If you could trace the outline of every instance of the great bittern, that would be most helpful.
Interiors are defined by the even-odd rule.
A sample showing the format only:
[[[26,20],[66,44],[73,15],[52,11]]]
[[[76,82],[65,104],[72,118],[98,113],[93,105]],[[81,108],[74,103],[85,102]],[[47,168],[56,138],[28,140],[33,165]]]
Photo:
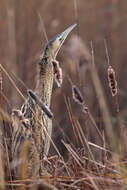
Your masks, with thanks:
[[[77,24],[73,24],[63,32],[59,34],[58,34],[47,44],[43,54],[40,59],[39,66],[37,82],[35,90],[36,94],[40,100],[46,104],[46,106],[50,107],[50,104],[52,92],[54,74],[52,61],[55,60],[58,53],[61,47],[68,35]],[[22,107],[21,110],[25,118],[29,119],[30,123],[31,127],[32,126],[31,130],[34,135],[35,144],[36,144],[39,157],[40,161],[44,156],[47,156],[49,151],[50,146],[50,142],[49,135],[51,138],[52,128],[52,120],[46,115],[44,111],[40,110],[40,109],[33,99],[29,96],[28,100],[26,102]],[[47,131],[47,134],[44,129],[44,127]],[[16,150],[16,146],[14,149]],[[21,131],[20,134],[21,136]]]

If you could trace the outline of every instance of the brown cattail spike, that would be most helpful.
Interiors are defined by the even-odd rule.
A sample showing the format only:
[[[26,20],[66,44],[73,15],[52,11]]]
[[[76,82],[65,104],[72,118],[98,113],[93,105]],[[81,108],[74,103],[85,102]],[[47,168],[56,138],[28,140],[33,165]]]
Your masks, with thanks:
[[[83,96],[81,94],[80,90],[78,89],[79,88],[74,85],[72,85],[72,95],[75,102],[77,102],[77,103],[82,105],[82,110],[84,113],[88,113],[88,111],[89,111],[87,106],[85,104]],[[70,79],[69,78],[69,80],[70,80]]]
[[[63,79],[62,73],[62,69],[61,69],[58,61],[54,60],[52,62],[54,71],[55,79],[58,86],[59,87],[61,87]]]
[[[39,98],[32,90],[29,90],[27,91],[29,95],[36,103],[37,104],[38,104],[40,108],[44,111],[47,116],[51,119],[53,118],[53,114],[46,104],[42,102]]]
[[[84,101],[83,97],[80,92],[78,88],[74,85],[72,87],[72,92],[73,98],[77,103],[82,104],[84,103]]]
[[[111,67],[113,66],[109,66],[108,69],[108,76],[109,86],[113,97],[114,96],[117,94],[117,83],[115,75],[115,72],[113,68]]]

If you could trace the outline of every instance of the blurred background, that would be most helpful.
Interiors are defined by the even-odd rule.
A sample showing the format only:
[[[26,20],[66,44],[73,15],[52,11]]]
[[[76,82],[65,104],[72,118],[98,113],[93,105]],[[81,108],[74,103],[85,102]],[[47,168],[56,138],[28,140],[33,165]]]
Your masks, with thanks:
[[[118,84],[118,99],[120,108],[120,112],[123,117],[126,125],[127,113],[126,111],[127,107],[127,87],[126,82],[127,76],[126,72],[127,68],[127,1],[125,0],[102,0],[100,1],[96,0],[92,1],[86,0],[64,0],[60,1],[56,0],[33,0],[29,1],[23,0],[0,0],[0,62],[8,72],[15,82],[18,87],[27,99],[26,89],[34,89],[36,82],[36,73],[37,75],[36,65],[42,53],[47,42],[46,37],[50,39],[58,33],[62,32],[69,26],[75,22],[78,22],[78,26],[67,38],[57,58],[63,71],[63,83],[62,88],[58,88],[56,84],[54,84],[51,108],[54,114],[55,118],[53,122],[53,138],[60,148],[61,152],[64,153],[64,148],[61,149],[62,145],[61,140],[64,136],[75,144],[75,138],[72,132],[73,130],[67,109],[66,102],[69,98],[74,115],[79,120],[85,134],[86,130],[85,124],[88,118],[81,111],[80,106],[75,103],[72,98],[71,85],[68,80],[67,75],[71,78],[72,82],[78,86],[90,111],[94,117],[100,129],[103,129],[103,122],[101,118],[101,114],[98,103],[98,99],[95,93],[90,73],[88,71],[88,65],[91,64],[91,50],[90,43],[92,40],[94,51],[95,63],[102,85],[115,130],[117,128],[116,105],[115,101],[112,97],[108,86],[107,71],[108,67],[104,42],[106,38],[110,62],[116,72],[116,76]],[[23,102],[22,98],[3,73],[3,91],[8,101],[9,112],[11,113],[11,108],[20,108]],[[95,130],[88,121],[86,126],[89,126],[89,137],[93,142],[97,142],[97,137],[94,130]]]

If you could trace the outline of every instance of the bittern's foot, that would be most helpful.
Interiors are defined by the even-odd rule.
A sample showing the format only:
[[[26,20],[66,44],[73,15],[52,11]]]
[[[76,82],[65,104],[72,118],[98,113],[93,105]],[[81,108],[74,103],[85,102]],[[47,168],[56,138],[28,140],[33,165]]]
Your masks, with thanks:
[[[52,60],[53,67],[54,71],[55,80],[59,88],[60,87],[61,87],[63,79],[62,74],[62,70],[60,66],[58,61],[56,60]]]

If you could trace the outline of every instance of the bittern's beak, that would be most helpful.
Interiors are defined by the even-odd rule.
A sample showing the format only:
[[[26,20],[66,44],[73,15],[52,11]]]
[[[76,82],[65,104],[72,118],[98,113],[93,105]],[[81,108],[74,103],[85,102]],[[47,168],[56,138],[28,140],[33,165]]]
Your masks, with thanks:
[[[59,50],[64,42],[68,35],[77,25],[76,23],[74,24],[69,27],[63,32],[59,34],[58,34],[57,38],[59,39],[60,43],[56,53],[58,53]]]
[[[68,35],[77,25],[76,23],[74,24],[69,27],[63,32],[59,34],[58,34],[51,40],[49,42],[47,46],[47,50],[49,48],[50,53],[51,53],[53,58],[57,58],[56,57],[61,47]]]

